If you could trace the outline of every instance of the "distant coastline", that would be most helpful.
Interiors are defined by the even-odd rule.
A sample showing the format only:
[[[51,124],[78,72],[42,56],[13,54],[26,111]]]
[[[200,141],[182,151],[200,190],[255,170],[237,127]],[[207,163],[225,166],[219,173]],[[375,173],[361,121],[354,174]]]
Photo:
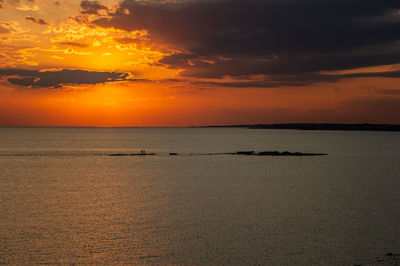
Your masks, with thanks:
[[[306,130],[332,130],[355,131],[400,131],[400,124],[371,124],[367,123],[361,124],[350,124],[328,123],[282,123],[280,124],[260,124],[238,125],[223,125],[201,126],[202,127],[230,127],[256,129],[283,129]]]

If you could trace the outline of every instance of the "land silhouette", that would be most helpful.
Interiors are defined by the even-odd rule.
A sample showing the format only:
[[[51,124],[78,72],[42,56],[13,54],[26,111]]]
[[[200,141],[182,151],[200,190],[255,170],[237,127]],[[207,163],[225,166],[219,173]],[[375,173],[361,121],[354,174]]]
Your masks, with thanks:
[[[281,123],[279,124],[259,124],[237,125],[220,125],[204,126],[207,127],[234,127],[254,129],[283,129],[306,130],[335,130],[358,131],[400,131],[400,124],[372,124],[368,123],[358,124],[352,124],[330,123]]]

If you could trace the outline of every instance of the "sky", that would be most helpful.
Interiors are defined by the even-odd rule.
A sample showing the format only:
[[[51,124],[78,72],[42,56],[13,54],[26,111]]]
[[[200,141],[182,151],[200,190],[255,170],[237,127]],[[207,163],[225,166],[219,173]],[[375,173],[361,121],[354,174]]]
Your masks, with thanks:
[[[0,126],[184,126],[271,123],[400,123],[400,0],[182,0],[104,0],[100,1],[80,0],[0,0]]]

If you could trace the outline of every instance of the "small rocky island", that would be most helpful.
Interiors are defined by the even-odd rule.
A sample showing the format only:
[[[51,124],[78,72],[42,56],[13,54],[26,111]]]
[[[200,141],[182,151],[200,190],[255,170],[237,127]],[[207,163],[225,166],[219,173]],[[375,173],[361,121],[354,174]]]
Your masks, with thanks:
[[[141,150],[140,153],[136,153],[124,154],[120,153],[114,154],[109,154],[109,156],[141,156],[156,155],[155,153],[146,153],[146,151],[145,150]]]
[[[264,151],[256,153],[255,151],[238,151],[237,154],[240,155],[248,155],[267,156],[319,156],[326,155],[328,154],[320,153],[310,153],[296,152],[282,151],[284,152],[274,151]]]
[[[170,152],[169,154],[170,156],[185,155],[237,155],[258,156],[323,156],[328,154],[320,153],[310,153],[296,152],[282,151],[284,152],[276,151],[263,151],[259,152],[251,151],[236,151],[238,152],[218,153],[205,153],[207,154],[202,153],[181,154],[174,152]],[[147,153],[143,150],[139,153],[130,153],[124,154],[120,153],[114,154],[109,154],[109,156],[140,156],[157,155],[154,153]]]

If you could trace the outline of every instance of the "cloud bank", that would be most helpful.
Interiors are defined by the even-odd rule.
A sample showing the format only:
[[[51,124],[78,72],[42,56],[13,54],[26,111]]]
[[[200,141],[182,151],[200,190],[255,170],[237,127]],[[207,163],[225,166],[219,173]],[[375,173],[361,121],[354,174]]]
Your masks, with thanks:
[[[110,82],[133,81],[130,73],[110,72],[100,72],[80,70],[68,70],[66,69],[55,71],[23,70],[24,69],[0,69],[0,77],[6,77],[11,84],[33,88],[60,88],[69,85],[92,85],[102,83]]]
[[[180,74],[185,77],[208,78],[221,78],[225,76],[240,78],[255,75],[265,75],[265,81],[271,82],[275,85],[304,84],[341,78],[353,77],[325,75],[320,72],[344,70],[400,63],[400,56],[398,44],[400,40],[400,1],[394,0],[381,1],[369,0],[282,0],[251,0],[247,1],[235,0],[185,1],[146,1],[124,0],[120,3],[119,10],[128,10],[129,12],[116,12],[110,18],[102,17],[92,23],[102,27],[111,27],[128,31],[148,29],[150,37],[155,41],[167,44],[179,51],[163,58],[158,62],[170,68],[184,69]],[[94,13],[104,7],[95,2],[89,5],[86,1],[82,1],[83,12]],[[365,76],[382,76],[382,73],[369,73]],[[389,75],[398,76],[397,72]]]

